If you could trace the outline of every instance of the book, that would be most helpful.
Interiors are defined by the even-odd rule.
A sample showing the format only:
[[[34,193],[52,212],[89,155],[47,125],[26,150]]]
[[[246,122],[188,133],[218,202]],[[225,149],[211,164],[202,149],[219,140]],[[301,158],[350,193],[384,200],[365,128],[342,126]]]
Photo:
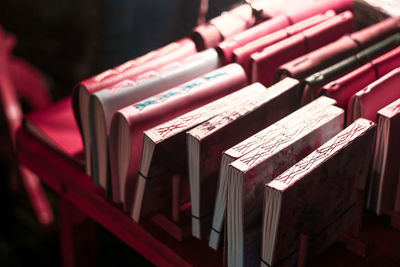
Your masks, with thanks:
[[[182,205],[190,201],[188,178],[188,168],[186,138],[186,131],[187,131],[227,110],[235,110],[237,106],[243,105],[249,101],[253,101],[265,94],[266,89],[262,86],[255,85],[251,85],[180,116],[167,122],[163,123],[148,130],[144,133],[142,154],[138,180],[135,192],[135,198],[131,216],[137,223],[155,214],[159,213],[170,214],[171,209],[172,187],[172,174],[178,174],[182,176],[182,184],[179,197]]]
[[[250,136],[296,110],[299,106],[300,86],[297,80],[288,78],[266,89],[264,94],[235,108],[221,113],[187,132],[188,165],[192,215],[192,235],[200,239],[203,239],[208,236],[210,232],[213,208],[214,208],[219,169],[222,152],[237,143]],[[251,86],[263,86],[260,84],[256,83]]]
[[[188,38],[184,38],[180,40],[167,45],[157,50],[148,53],[142,56],[132,60],[130,60],[118,66],[103,72],[78,83],[73,89],[72,100],[74,115],[82,135],[85,150],[86,168],[86,173],[91,175],[90,155],[91,157],[90,138],[89,131],[82,129],[83,125],[89,125],[89,113],[88,109],[89,105],[89,96],[100,90],[114,86],[119,83],[120,87],[124,85],[120,83],[126,79],[133,80],[143,79],[139,75],[143,74],[152,70],[157,70],[166,65],[174,61],[179,60],[187,56],[194,54],[196,50],[194,42]]]
[[[99,152],[104,151],[103,155],[108,155],[108,138],[112,117],[116,111],[158,93],[171,88],[217,68],[222,64],[217,53],[214,49],[209,49],[188,57],[181,61],[174,62],[163,71],[159,72],[152,71],[150,76],[132,85],[116,89],[104,89],[94,93],[90,96],[89,107],[89,125],[81,125],[89,128],[91,143],[91,155],[92,177],[96,185],[99,185],[107,189],[107,182],[109,175],[109,167],[107,158],[99,159]]]
[[[356,195],[356,191],[365,180],[371,157],[375,126],[373,122],[363,119],[359,119],[306,157],[265,185],[261,259],[261,266],[292,265],[296,264],[298,254],[300,235],[303,234],[309,237],[307,256],[311,258],[322,251],[335,241],[340,234],[344,233],[354,222]]]
[[[193,29],[191,37],[195,41],[197,49],[200,51],[205,50],[203,49],[213,48],[217,46],[219,42],[240,32],[241,32],[254,25],[255,21],[252,10],[251,6],[247,4],[241,4],[228,11],[224,12],[219,16],[212,19],[208,22],[204,24],[200,25]]]
[[[320,70],[328,67],[350,56],[399,31],[399,23],[400,18],[389,18],[385,20],[358,31],[344,36],[335,41],[320,48],[290,61],[280,66],[278,72],[278,76],[282,78],[287,77],[291,77],[302,80]]]
[[[272,24],[280,24],[281,28],[308,18],[325,12],[329,10],[333,10],[337,12],[341,12],[352,9],[352,0],[331,1],[327,0],[320,0],[316,1],[310,0],[300,0],[292,1],[287,0],[283,1],[253,1],[246,7],[241,6],[228,12],[223,13],[220,17],[215,18],[206,24],[198,26],[193,32],[192,37],[195,41],[199,50],[212,47],[216,47],[220,41],[228,40],[219,46],[229,64],[231,61],[232,50],[256,38],[271,32],[265,25],[261,26],[262,22],[254,26],[256,29],[244,33],[244,31],[256,22],[267,20],[273,20]],[[250,19],[246,16],[238,16],[231,12],[241,8],[246,13],[249,8],[251,14],[256,14]]]
[[[71,97],[67,97],[43,109],[36,111],[25,116],[23,122],[24,128],[36,137],[55,150],[63,154],[78,164],[82,167],[84,166],[84,159],[82,139],[72,110],[71,101]]]
[[[325,95],[335,99],[339,107],[346,109],[350,98],[357,92],[395,68],[400,65],[400,47],[393,48],[394,49],[356,69],[323,86],[317,95]]]
[[[350,11],[346,11],[330,19],[314,26],[279,42],[269,46],[262,50],[251,55],[250,65],[251,71],[251,82],[259,82],[267,87],[273,83],[275,74],[279,67],[281,65],[293,59],[327,44],[335,40],[344,34],[353,31],[353,16]]]
[[[115,113],[111,125],[109,143],[110,159],[112,183],[112,194],[114,202],[119,202],[124,203],[127,207],[131,206],[134,190],[136,180],[140,163],[141,152],[143,141],[143,132],[148,129],[153,127],[214,100],[233,92],[247,85],[247,79],[243,69],[237,64],[230,64],[200,76],[190,81],[122,109]],[[106,164],[107,154],[100,155],[107,151],[99,151],[98,159],[103,158],[103,163],[100,162],[100,168]]]
[[[217,50],[224,56],[225,62],[232,62],[233,60],[232,56],[234,49],[238,48],[248,43],[266,35],[273,33],[286,27],[290,25],[291,23],[287,16],[281,15],[274,17],[260,23],[221,42],[217,47]]]
[[[216,250],[219,248],[220,240],[225,217],[228,181],[228,174],[229,164],[257,148],[265,143],[272,142],[279,139],[286,132],[291,130],[297,124],[301,124],[301,122],[310,118],[311,117],[313,119],[321,113],[328,106],[333,105],[337,102],[330,98],[322,96],[309,104],[299,109],[268,127],[223,152],[220,163],[218,182],[212,225],[209,242],[209,246]]]
[[[349,124],[358,118],[362,117],[370,120],[376,122],[377,116],[377,112],[382,108],[394,101],[400,97],[400,90],[396,90],[400,77],[400,68],[396,68],[390,72],[361,90],[351,97],[348,105],[347,116],[347,123]]]
[[[302,99],[302,104],[308,103],[310,101],[314,99],[321,90],[324,85],[337,78],[348,73],[357,68],[369,62],[374,58],[396,47],[400,44],[400,33],[397,33],[363,50],[356,54],[336,63],[311,75],[304,80],[303,85],[304,87]]]
[[[228,189],[226,214],[228,262],[228,266],[256,266],[259,262],[259,252],[261,247],[262,227],[263,195],[264,185],[316,149],[343,129],[344,119],[344,111],[338,107],[332,106],[328,106],[322,112],[315,116],[310,116],[306,121],[300,121],[283,134],[276,139],[264,144],[230,164],[229,168]]]
[[[378,111],[376,137],[373,156],[372,167],[370,173],[370,184],[368,198],[367,207],[374,211],[377,215],[387,214],[399,208],[395,205],[398,192],[399,179],[398,151],[400,151],[400,143],[398,138],[400,131],[400,97],[398,99]]]
[[[248,76],[250,77],[249,66],[249,62],[251,54],[280,41],[300,32],[311,27],[316,25],[326,20],[335,16],[335,11],[329,10],[323,14],[319,14],[299,22],[280,30],[277,30],[271,33],[265,33],[261,36],[258,36],[254,41],[250,41],[233,50],[232,55],[232,61],[240,64],[245,70]],[[255,29],[258,26],[254,26],[245,32]],[[260,26],[270,21],[269,19],[267,22],[261,23],[257,25]],[[223,46],[224,43],[229,42],[227,41],[221,43],[219,47]],[[227,58],[227,55],[224,56]]]

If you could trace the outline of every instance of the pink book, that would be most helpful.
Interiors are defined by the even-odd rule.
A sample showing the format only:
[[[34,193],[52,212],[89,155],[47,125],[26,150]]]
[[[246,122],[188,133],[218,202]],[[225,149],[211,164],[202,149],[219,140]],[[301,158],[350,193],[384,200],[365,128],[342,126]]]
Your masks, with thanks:
[[[400,27],[399,23],[400,19],[396,17],[397,18],[390,18],[353,33],[344,36],[333,42],[305,55],[301,56],[286,63],[279,67],[278,75],[281,77],[287,77],[287,76],[302,80],[320,70],[328,67],[374,44],[399,31]]]
[[[307,259],[311,258],[325,249],[337,240],[338,236],[346,231],[355,221],[354,213],[356,201],[356,190],[366,177],[372,151],[372,146],[375,129],[374,123],[364,119],[359,119],[306,157],[265,185],[261,259],[261,266],[273,266],[280,264],[287,266],[295,265],[298,257],[300,238],[301,233],[308,236],[310,240],[307,253]]]
[[[243,31],[252,26],[255,22],[251,6],[247,4],[242,4],[231,10],[223,13],[219,16],[212,19],[210,21],[195,28],[192,33],[192,37],[195,42],[197,47],[199,51],[209,48],[213,48],[217,46],[219,42],[225,39]]]
[[[240,33],[232,37],[227,39],[219,44],[217,48],[224,56],[226,62],[232,62],[232,54],[235,49],[264,36],[272,33],[290,25],[291,23],[289,19],[285,16],[277,16],[252,27],[247,30]]]
[[[329,83],[323,87],[319,94],[323,94],[335,99],[337,101],[337,105],[342,108],[346,108],[351,97],[353,95],[376,80],[400,65],[400,46],[377,58],[357,69]]]
[[[187,38],[185,38],[172,43],[157,50],[155,50],[135,59],[133,59],[113,68],[82,81],[74,88],[73,97],[74,112],[77,111],[76,116],[79,124],[80,122],[79,110],[81,98],[80,100],[81,94],[91,94],[102,89],[110,87],[121,81],[128,79],[135,79],[135,77],[150,70],[157,69],[173,61],[178,60],[192,54],[196,53],[194,42]]]
[[[302,32],[270,46],[259,52],[254,53],[251,57],[251,81],[256,82],[257,81],[267,86],[273,83],[274,79],[274,76],[280,65],[302,55],[314,50],[335,40],[344,34],[352,31],[353,27],[353,16],[350,11],[346,11],[330,19]]]
[[[358,118],[362,117],[376,122],[377,116],[377,112],[382,108],[394,101],[400,97],[400,90],[398,90],[398,85],[400,81],[400,68],[397,68],[382,77],[369,85],[352,96],[349,102],[347,112],[347,123],[349,124]]]
[[[398,199],[400,195],[399,186],[399,177],[400,171],[398,162],[400,147],[400,98],[378,111],[377,130],[370,180],[371,183],[369,188],[368,207],[378,214],[389,214],[400,210]]]
[[[112,69],[107,70],[97,75],[87,79],[77,84],[73,90],[72,99],[73,111],[80,130],[82,134],[86,154],[85,158],[90,159],[90,141],[89,133],[82,130],[83,125],[89,125],[89,113],[88,109],[89,105],[89,97],[94,93],[103,89],[112,87],[117,88],[116,84],[120,87],[126,86],[126,82],[121,82],[128,79],[130,84],[132,80],[144,79],[138,76],[151,70],[158,70],[162,67],[174,61],[179,60],[197,52],[193,41],[187,38],[184,38],[159,49],[146,54],[138,58],[129,61]],[[90,175],[91,171],[90,161],[86,159],[86,172]]]
[[[317,15],[294,24],[283,29],[269,34],[265,34],[261,37],[259,37],[253,41],[247,43],[233,50],[232,59],[235,62],[240,64],[245,70],[249,77],[250,74],[249,71],[249,62],[251,54],[280,41],[300,32],[306,29],[316,25],[334,16],[335,16],[335,11],[330,10],[325,13]],[[257,27],[255,26],[248,30],[249,31]],[[266,23],[266,22],[257,25],[260,26]],[[224,42],[220,44],[220,48],[224,43]],[[227,56],[225,53],[225,57]]]
[[[330,97],[334,99],[338,102],[338,106],[345,109],[347,108],[348,102],[351,96],[369,84],[375,81],[377,77],[374,67],[371,63],[368,63],[341,77],[336,80],[331,82],[324,86],[322,88],[319,93]]]
[[[242,68],[237,64],[230,64],[171,89],[122,109],[114,114],[111,126],[109,144],[113,199],[116,202],[123,202],[128,208],[132,202],[133,194],[140,165],[143,141],[143,132],[146,130],[205,104],[235,91],[247,85],[246,76]],[[107,154],[103,154],[103,158],[107,161]]]
[[[243,266],[258,266],[262,232],[263,190],[263,186],[274,178],[310,153],[343,129],[344,117],[344,110],[334,106],[328,106],[321,111],[311,112],[306,120],[298,120],[297,124],[293,122],[292,127],[275,139],[265,143],[231,163],[229,167],[226,226],[227,231],[228,265]]]
[[[83,166],[84,162],[83,148],[81,136],[74,117],[71,104],[71,98],[68,97],[48,107],[27,115],[24,119],[24,127],[31,133],[51,147]]]

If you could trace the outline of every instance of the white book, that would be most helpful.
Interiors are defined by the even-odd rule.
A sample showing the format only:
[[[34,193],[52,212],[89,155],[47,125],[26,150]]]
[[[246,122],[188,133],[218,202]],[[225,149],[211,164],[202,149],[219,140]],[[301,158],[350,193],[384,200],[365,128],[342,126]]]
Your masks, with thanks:
[[[189,194],[186,143],[186,131],[187,131],[227,110],[234,110],[237,106],[249,101],[256,99],[265,93],[266,88],[259,85],[254,85],[246,87],[176,118],[145,131],[144,136],[141,162],[139,171],[140,175],[137,182],[134,203],[131,215],[134,220],[138,222],[151,216],[158,213],[168,213],[171,209],[172,175],[176,173],[182,175],[182,180],[181,193],[179,197],[182,204],[190,201]]]
[[[378,215],[387,214],[395,210],[399,210],[399,206],[396,202],[396,196],[399,194],[398,189],[399,184],[398,177],[400,171],[398,162],[400,149],[400,141],[399,137],[400,133],[400,98],[378,111],[377,128],[373,158],[371,171],[370,174],[370,185],[369,185],[367,206]]]
[[[315,116],[296,124],[278,138],[261,146],[231,163],[229,169],[227,207],[227,235],[228,265],[233,266],[258,266],[259,257],[258,257],[261,246],[263,201],[264,185],[270,181],[275,177],[299,161],[343,129],[344,119],[344,111],[338,107],[332,106],[328,106],[320,113]]]
[[[303,121],[312,118],[312,119],[319,114],[323,113],[325,108],[336,103],[336,101],[330,98],[322,96],[294,112],[254,135],[225,151],[222,155],[219,173],[217,192],[212,225],[209,242],[209,246],[216,250],[219,248],[221,236],[225,219],[228,181],[228,172],[229,164],[233,162],[237,159],[256,149],[265,143],[272,142],[279,139],[283,134],[302,122]]]
[[[298,109],[301,90],[299,82],[292,78],[287,78],[266,89],[264,94],[250,100],[240,105],[236,105],[235,109],[224,112],[196,127],[187,132],[188,163],[192,214],[192,235],[201,239],[205,238],[209,235],[210,231],[218,178],[218,174],[222,152],[233,145],[263,129],[285,116]],[[260,83],[256,83],[251,86],[262,86]]]
[[[108,138],[112,117],[116,111],[172,87],[206,73],[219,67],[222,63],[217,53],[214,49],[209,49],[191,56],[184,64],[177,63],[177,66],[170,65],[170,68],[161,73],[157,73],[153,76],[147,79],[142,80],[135,85],[121,88],[117,90],[113,90],[105,89],[97,92],[90,96],[89,107],[89,115],[90,121],[89,125],[83,125],[83,131],[88,130],[84,127],[89,127],[90,136],[92,145],[91,147],[92,163],[92,176],[95,184],[107,189],[109,180],[108,143]]]

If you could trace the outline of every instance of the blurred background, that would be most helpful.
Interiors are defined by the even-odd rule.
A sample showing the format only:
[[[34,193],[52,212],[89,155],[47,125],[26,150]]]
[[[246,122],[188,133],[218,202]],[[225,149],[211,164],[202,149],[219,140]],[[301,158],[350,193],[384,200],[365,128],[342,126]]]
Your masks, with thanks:
[[[144,1],[132,0],[59,0],[55,1],[45,0],[1,0],[0,5],[0,26],[6,32],[16,36],[16,42],[12,52],[13,56],[20,58],[31,64],[44,79],[53,101],[71,95],[73,86],[79,81],[176,40],[189,35],[197,20],[200,0],[148,0]],[[57,196],[45,186],[45,191],[50,201],[55,217],[55,223],[45,230],[38,222],[20,179],[15,173],[15,165],[7,154],[12,152],[10,144],[0,158],[1,179],[0,184],[0,206],[2,213],[0,227],[0,266],[62,266],[58,232]],[[94,225],[98,234],[98,266],[151,266],[148,262],[135,252],[98,225]],[[242,1],[234,0],[210,0],[207,19],[214,17],[234,4]],[[24,111],[29,112],[31,107],[23,105]],[[0,131],[5,131],[4,123],[0,123]]]

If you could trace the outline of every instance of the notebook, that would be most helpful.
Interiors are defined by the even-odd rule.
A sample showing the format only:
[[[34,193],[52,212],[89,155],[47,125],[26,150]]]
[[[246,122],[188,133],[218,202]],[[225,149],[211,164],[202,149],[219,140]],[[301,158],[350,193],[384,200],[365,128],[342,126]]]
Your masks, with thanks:
[[[228,169],[230,163],[263,145],[265,143],[277,141],[278,143],[279,138],[284,135],[285,132],[289,131],[298,124],[305,120],[314,119],[318,114],[323,113],[325,108],[336,103],[336,101],[327,97],[321,97],[299,109],[268,127],[254,135],[226,150],[222,155],[220,163],[217,191],[214,211],[212,225],[209,242],[209,246],[216,250],[219,248],[220,244],[221,234],[223,231],[223,227],[226,211],[226,204],[228,181]]]
[[[377,215],[386,214],[399,209],[398,204],[396,204],[396,199],[399,193],[398,190],[399,183],[398,179],[399,175],[398,153],[400,150],[399,136],[400,132],[400,98],[390,104],[379,110],[377,116],[377,130],[373,157],[372,166],[370,174],[370,185],[367,206],[374,211]]]
[[[400,18],[390,18],[353,33],[346,35],[331,43],[316,50],[286,63],[279,67],[278,76],[283,77],[287,77],[287,76],[302,80],[316,72],[350,56],[355,54],[361,50],[366,48],[383,39],[399,31],[400,28],[399,24]]]
[[[359,67],[370,62],[374,58],[396,47],[400,44],[400,32],[393,35],[363,50],[356,54],[311,75],[304,80],[304,89],[302,99],[302,104],[308,103],[310,101],[314,99],[321,90],[322,87],[329,82],[341,76],[346,74]]]
[[[99,151],[106,151],[102,154],[108,155],[108,137],[111,124],[111,120],[114,113],[120,109],[133,104],[139,101],[195,78],[219,67],[221,63],[217,53],[214,49],[209,49],[191,56],[181,61],[177,61],[169,65],[164,67],[163,71],[150,71],[148,77],[132,85],[114,89],[104,89],[94,93],[90,96],[89,107],[89,125],[82,125],[83,128],[89,128],[92,152],[92,177],[96,185],[107,188],[109,173],[109,164],[107,159],[99,159]]]
[[[382,108],[394,101],[400,97],[400,90],[398,90],[398,84],[400,80],[400,68],[396,68],[379,79],[369,85],[352,96],[350,100],[348,105],[347,116],[347,122],[348,124],[352,122],[358,118],[362,117],[376,122],[377,116],[377,112]]]
[[[219,16],[212,19],[206,23],[200,25],[193,29],[192,35],[192,39],[195,41],[197,49],[201,51],[205,49],[212,48],[216,47],[221,41],[245,30],[251,26],[255,24],[255,18],[253,14],[251,6],[247,4],[241,4],[228,11],[224,12]]]
[[[81,131],[85,149],[86,173],[91,175],[91,152],[89,131],[82,129],[83,125],[89,125],[89,113],[88,109],[89,105],[89,97],[94,93],[104,88],[115,87],[118,82],[120,86],[124,86],[120,82],[127,79],[132,80],[137,80],[141,74],[143,74],[151,70],[156,70],[174,61],[179,60],[187,56],[194,54],[196,50],[194,42],[188,38],[184,38],[159,49],[148,53],[142,56],[124,63],[112,69],[107,70],[99,74],[78,83],[74,88],[72,95],[72,102],[74,114],[76,120],[80,131]]]
[[[227,214],[226,218],[227,232],[228,266],[257,266],[259,263],[259,252],[261,247],[263,198],[263,188],[264,184],[270,181],[275,177],[287,169],[335,135],[343,129],[344,115],[344,111],[338,107],[332,106],[327,106],[324,111],[305,121],[301,121],[276,140],[266,143],[230,164],[229,169],[227,204]]]
[[[259,82],[265,86],[269,86],[274,82],[274,78],[279,66],[289,61],[325,45],[335,40],[344,34],[353,31],[353,16],[350,11],[346,11],[330,19],[312,27],[279,42],[269,46],[262,50],[251,55],[250,65],[251,71],[251,82]]]
[[[261,86],[248,86],[235,92],[162,124],[145,131],[144,136],[142,154],[138,180],[135,192],[134,204],[131,215],[134,220],[138,222],[157,213],[163,213],[168,215],[171,210],[172,187],[172,174],[180,174],[182,177],[181,193],[179,197],[182,204],[190,202],[188,178],[188,169],[186,139],[186,131],[191,129],[227,110],[235,110],[238,105],[242,105],[248,101],[253,101],[261,96],[265,94],[265,88]]]
[[[116,202],[120,202],[125,204],[132,203],[133,193],[141,158],[144,131],[192,110],[235,91],[247,85],[246,76],[243,69],[237,64],[230,64],[198,77],[190,81],[122,109],[117,112],[113,117],[111,125],[109,143],[113,199]],[[99,154],[98,157],[107,160],[107,154]]]
[[[237,143],[261,130],[294,111],[299,107],[300,86],[297,80],[288,78],[270,87],[265,89],[265,93],[243,104],[239,105],[234,109],[223,112],[187,132],[188,165],[192,215],[192,232],[193,236],[202,239],[208,236],[211,228],[212,212],[215,204],[215,200],[218,175],[222,152]],[[258,86],[263,87],[260,83],[250,85],[254,87]]]
[[[335,11],[329,10],[323,14],[319,14],[301,21],[285,28],[268,34],[264,34],[256,39],[248,42],[233,50],[232,55],[232,61],[240,64],[245,70],[248,76],[250,77],[250,70],[249,66],[250,56],[254,53],[259,51],[271,45],[296,34],[316,25],[331,18],[335,15]],[[255,28],[255,26],[249,29]]]
[[[265,185],[264,192],[264,208],[262,233],[261,266],[294,265],[298,258],[298,254],[300,235],[303,234],[309,237],[307,256],[311,258],[322,251],[335,241],[339,235],[349,228],[354,221],[354,209],[356,198],[356,190],[360,184],[364,182],[370,162],[375,124],[365,119],[359,119],[338,134],[306,157]]]
[[[392,50],[345,75],[329,83],[322,87],[318,95],[322,94],[335,99],[337,101],[337,105],[342,108],[347,108],[348,102],[352,95],[353,95],[357,92],[395,68],[400,65],[400,47],[397,47]]]

